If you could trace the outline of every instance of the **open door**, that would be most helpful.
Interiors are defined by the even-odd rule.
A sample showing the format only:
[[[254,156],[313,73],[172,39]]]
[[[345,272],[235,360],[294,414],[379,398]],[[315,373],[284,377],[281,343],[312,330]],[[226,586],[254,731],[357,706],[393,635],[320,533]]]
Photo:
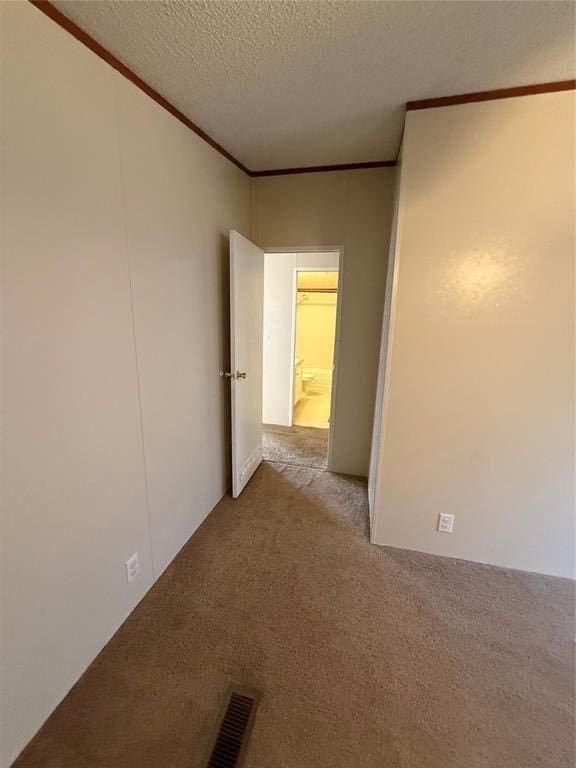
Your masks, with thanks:
[[[230,311],[231,333],[231,367],[227,375],[231,381],[232,471],[232,491],[234,499],[238,497],[262,460],[262,416],[263,328],[264,252],[233,229],[230,233]]]

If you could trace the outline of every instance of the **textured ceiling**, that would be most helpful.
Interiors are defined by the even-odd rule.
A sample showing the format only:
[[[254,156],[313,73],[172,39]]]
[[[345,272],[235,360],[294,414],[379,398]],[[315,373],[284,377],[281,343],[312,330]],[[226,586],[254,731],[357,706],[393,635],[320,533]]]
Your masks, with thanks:
[[[366,0],[172,0],[168,2],[136,0],[58,0],[53,4],[252,170],[381,160],[395,158],[403,124],[403,105],[409,100],[574,78],[574,5],[570,2],[530,2],[460,1],[390,2]]]

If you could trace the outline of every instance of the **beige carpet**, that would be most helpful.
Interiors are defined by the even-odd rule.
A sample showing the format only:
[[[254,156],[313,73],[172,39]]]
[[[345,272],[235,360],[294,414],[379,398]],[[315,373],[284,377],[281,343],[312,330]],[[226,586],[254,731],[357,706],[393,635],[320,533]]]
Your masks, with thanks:
[[[263,458],[268,461],[290,464],[296,466],[305,466],[317,468],[327,468],[329,430],[318,428],[298,426],[288,427],[284,426],[263,424],[262,430],[263,444]]]
[[[573,765],[573,587],[572,582],[369,545],[367,538],[366,488],[364,482],[316,470],[263,463],[239,501],[225,497],[83,677],[17,763],[18,768],[196,768],[205,766],[216,717],[231,680],[263,691],[245,766],[249,768],[569,768]]]

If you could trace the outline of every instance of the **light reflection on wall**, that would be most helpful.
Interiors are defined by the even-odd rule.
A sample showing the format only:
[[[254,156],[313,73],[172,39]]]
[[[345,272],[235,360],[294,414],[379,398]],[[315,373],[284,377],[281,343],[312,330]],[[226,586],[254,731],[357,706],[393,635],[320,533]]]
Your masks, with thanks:
[[[500,247],[456,254],[451,258],[447,268],[445,283],[441,291],[443,301],[457,298],[465,307],[486,306],[497,307],[518,294],[522,287],[521,278],[522,269],[513,255],[506,249]]]

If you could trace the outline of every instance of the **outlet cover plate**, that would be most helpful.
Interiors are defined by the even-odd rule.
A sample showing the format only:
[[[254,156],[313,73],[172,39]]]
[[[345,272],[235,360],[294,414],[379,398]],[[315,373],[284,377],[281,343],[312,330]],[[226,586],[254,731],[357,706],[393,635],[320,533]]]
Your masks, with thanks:
[[[437,529],[440,532],[449,533],[453,532],[454,519],[454,515],[450,514],[440,514],[438,518],[438,522]]]
[[[125,563],[126,569],[127,579],[129,583],[134,580],[140,571],[138,554],[136,551]]]

